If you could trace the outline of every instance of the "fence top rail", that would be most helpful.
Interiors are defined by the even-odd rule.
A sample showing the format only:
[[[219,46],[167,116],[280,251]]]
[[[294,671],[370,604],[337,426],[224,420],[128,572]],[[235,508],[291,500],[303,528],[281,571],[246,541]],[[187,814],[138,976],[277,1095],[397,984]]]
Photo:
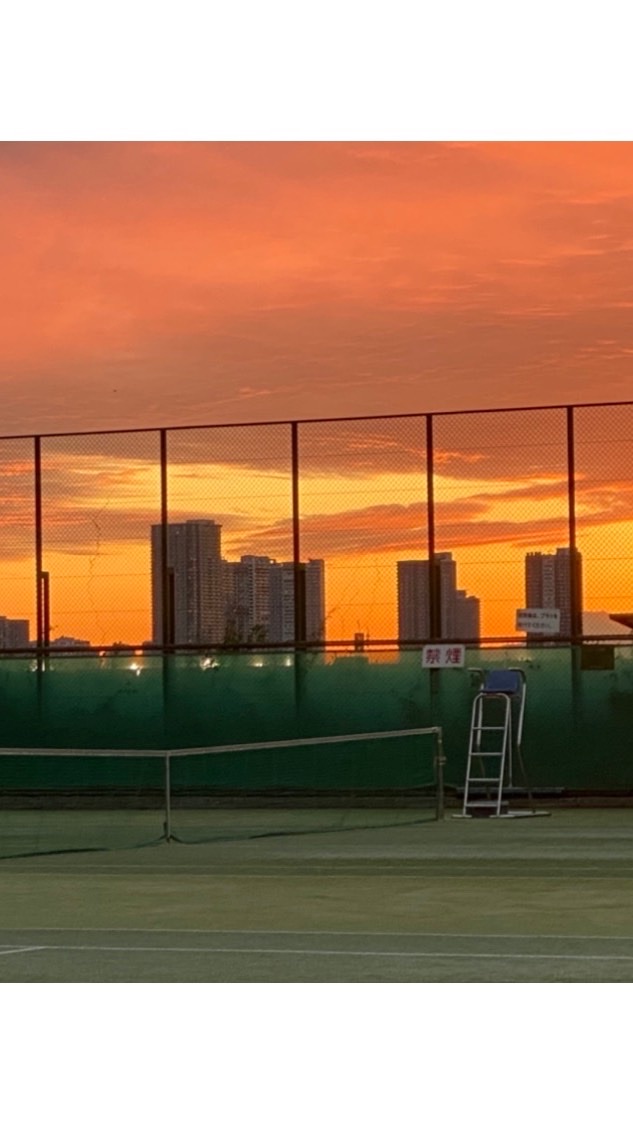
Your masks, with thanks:
[[[329,423],[390,420],[504,413],[523,413],[539,411],[562,411],[603,407],[632,406],[633,400],[617,400],[613,401],[570,402],[517,406],[489,407],[428,411],[416,411],[380,414],[280,419],[259,421],[191,423],[166,426],[142,426],[71,431],[55,431],[38,433],[0,434],[0,441],[23,440],[40,440],[46,438],[82,437],[147,433],[157,434],[192,430],[292,426]]]
[[[388,638],[364,638],[365,653],[353,652],[353,637],[314,642],[278,643],[248,642],[214,646],[204,643],[130,646],[123,650],[117,645],[71,646],[54,646],[34,643],[27,647],[0,647],[0,662],[12,659],[36,664],[38,660],[51,663],[58,660],[80,659],[125,661],[167,657],[251,657],[255,655],[281,656],[307,655],[349,656],[388,653],[396,655],[400,652],[419,652],[424,645],[433,643],[430,638],[402,639],[396,636]],[[577,635],[553,635],[531,639],[528,645],[525,636],[482,636],[478,639],[453,637],[441,639],[441,643],[462,644],[473,652],[489,652],[501,648],[537,650],[606,643],[616,646],[630,646],[633,641],[633,633],[614,632]]]
[[[222,754],[234,752],[274,749],[281,749],[304,746],[314,746],[371,740],[389,739],[427,734],[441,735],[442,728],[437,726],[429,727],[315,737],[294,739],[200,747],[187,747],[154,750],[150,749],[118,749],[106,748],[0,747],[0,756],[26,756],[37,757],[41,756],[98,757],[123,757],[162,758]]]

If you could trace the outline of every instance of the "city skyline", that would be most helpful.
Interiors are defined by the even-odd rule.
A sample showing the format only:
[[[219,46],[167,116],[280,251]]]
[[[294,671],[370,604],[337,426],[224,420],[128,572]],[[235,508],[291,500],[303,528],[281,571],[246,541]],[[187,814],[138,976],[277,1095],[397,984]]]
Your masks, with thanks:
[[[294,585],[297,569],[292,561],[279,561],[268,555],[243,554],[238,560],[224,558],[221,543],[222,526],[211,518],[169,523],[165,529],[169,555],[167,573],[172,574],[173,636],[169,643],[213,645],[294,644],[295,630]],[[521,608],[560,609],[560,635],[570,635],[572,620],[570,592],[570,548],[558,546],[551,551],[528,551],[523,555],[524,597],[516,599],[512,616]],[[486,600],[457,585],[457,561],[450,552],[435,552],[439,614],[435,637],[477,641],[492,636],[481,631],[481,616]],[[396,631],[382,638],[391,643],[415,643],[433,636],[430,619],[429,558],[395,560]],[[51,638],[51,644],[58,647],[84,646],[162,644],[162,524],[149,527],[151,547],[151,634],[141,639],[121,635],[112,643],[65,634]],[[309,644],[328,639],[325,624],[332,611],[325,598],[325,558],[300,561],[298,571],[304,589],[305,639]],[[576,588],[579,594],[579,613],[584,635],[608,633],[621,636],[629,631],[611,621],[608,612],[583,609],[583,561],[581,552],[576,549]],[[0,615],[0,648],[25,647],[36,642],[30,638],[30,620],[14,618]],[[360,629],[331,638],[366,645],[372,640],[371,628]],[[535,639],[540,635],[513,628],[513,633]]]
[[[295,580],[298,576],[302,587],[301,627],[308,642],[322,641],[325,636],[325,569],[323,560],[310,559],[295,566],[294,562],[280,562],[268,556],[245,554],[237,562],[224,558],[222,551],[222,525],[211,518],[151,526],[152,618],[152,644],[162,644],[168,636],[170,644],[194,644],[293,643],[295,636]],[[163,619],[165,605],[169,607],[170,621],[166,631]],[[163,536],[167,546],[167,561],[163,568]],[[167,576],[167,590],[163,590],[163,575]]]

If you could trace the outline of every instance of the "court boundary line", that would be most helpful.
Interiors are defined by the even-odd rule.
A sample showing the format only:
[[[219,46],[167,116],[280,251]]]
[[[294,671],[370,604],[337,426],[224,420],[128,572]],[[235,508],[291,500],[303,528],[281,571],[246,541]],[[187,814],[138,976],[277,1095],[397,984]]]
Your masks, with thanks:
[[[114,946],[67,945],[45,945],[10,949],[5,953],[50,952],[93,952],[97,953],[118,952],[127,954],[134,953],[178,953],[194,953],[208,955],[219,954],[224,955],[241,954],[283,956],[328,956],[412,959],[490,960],[505,961],[509,960],[633,962],[633,955],[505,953],[483,953],[428,951],[390,951],[296,949],[206,947]]]
[[[524,881],[530,879],[548,883],[564,880],[569,876],[565,870],[540,874],[511,871],[499,873],[493,870],[474,874],[465,868],[461,870],[445,871],[440,870],[429,875],[426,871],[414,872],[366,871],[326,872],[314,872],[303,870],[293,872],[261,873],[254,871],[249,873],[233,872],[228,869],[222,872],[210,872],[189,870],[181,873],[190,876],[209,877],[218,879],[243,880],[284,880],[314,878],[322,879],[355,880],[361,878],[411,880],[426,878],[451,880],[464,879],[467,875],[474,881],[490,881],[490,879],[520,879]],[[623,872],[605,872],[595,868],[596,877],[601,878],[603,882],[629,880],[633,879],[633,873]],[[582,868],[573,870],[570,874],[578,876],[589,873],[592,869]],[[27,872],[30,876],[37,874],[48,875],[49,871]],[[154,874],[151,869],[145,868],[147,874]],[[84,868],[85,873],[89,875],[90,869]],[[178,868],[174,867],[174,873],[178,873]],[[164,875],[164,869],[160,869],[160,873]],[[77,872],[68,873],[76,876]]]
[[[0,948],[0,956],[5,956],[17,953],[27,953],[45,949],[48,947],[41,945],[36,946],[17,947],[5,948]]]
[[[269,930],[255,929],[166,928],[156,929],[141,927],[80,927],[62,926],[40,927],[29,926],[25,927],[0,927],[0,935],[7,933],[130,933],[159,935],[166,934],[251,935],[362,937],[432,938],[468,940],[472,939],[483,940],[534,940],[633,941],[633,934],[621,935],[491,933],[465,933],[441,931],[363,930],[318,930],[284,929]]]

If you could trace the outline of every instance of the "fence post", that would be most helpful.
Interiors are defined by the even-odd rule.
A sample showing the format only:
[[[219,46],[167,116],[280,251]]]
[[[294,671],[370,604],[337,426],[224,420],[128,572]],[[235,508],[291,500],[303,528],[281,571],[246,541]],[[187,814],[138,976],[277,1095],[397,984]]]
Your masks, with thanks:
[[[294,677],[295,715],[299,730],[301,724],[301,705],[303,697],[305,669],[306,613],[305,567],[301,560],[299,483],[299,444],[298,423],[294,420],[291,424],[291,465],[292,511],[293,565],[294,628]]]
[[[435,558],[435,514],[434,491],[434,449],[433,414],[426,414],[426,466],[427,488],[427,528],[428,548],[429,606],[428,639],[433,642],[437,641],[442,637],[441,618],[441,600],[440,577]],[[437,724],[438,716],[440,683],[439,679],[440,669],[430,668],[429,674],[430,708],[431,724]]]
[[[576,542],[575,478],[575,454],[574,409],[571,405],[566,408],[567,430],[567,460],[568,496],[569,554],[570,622],[571,643],[575,645],[582,641],[583,629],[581,605],[581,574]]]
[[[436,780],[436,820],[440,821],[444,819],[445,811],[444,769],[446,762],[443,747],[443,731],[442,727],[436,727],[436,739],[437,737],[435,764]]]
[[[170,843],[172,838],[171,829],[171,786],[170,763],[170,753],[167,749],[165,752],[165,810],[164,835],[166,843]]]

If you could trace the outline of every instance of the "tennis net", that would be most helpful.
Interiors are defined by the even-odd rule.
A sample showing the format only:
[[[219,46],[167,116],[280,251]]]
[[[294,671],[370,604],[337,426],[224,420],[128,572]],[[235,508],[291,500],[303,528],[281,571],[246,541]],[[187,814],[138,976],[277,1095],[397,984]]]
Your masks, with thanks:
[[[191,747],[166,750],[115,749],[0,748],[0,857],[82,850],[108,850],[169,842],[194,843],[378,827],[444,817],[444,753],[440,726],[210,747]]]

